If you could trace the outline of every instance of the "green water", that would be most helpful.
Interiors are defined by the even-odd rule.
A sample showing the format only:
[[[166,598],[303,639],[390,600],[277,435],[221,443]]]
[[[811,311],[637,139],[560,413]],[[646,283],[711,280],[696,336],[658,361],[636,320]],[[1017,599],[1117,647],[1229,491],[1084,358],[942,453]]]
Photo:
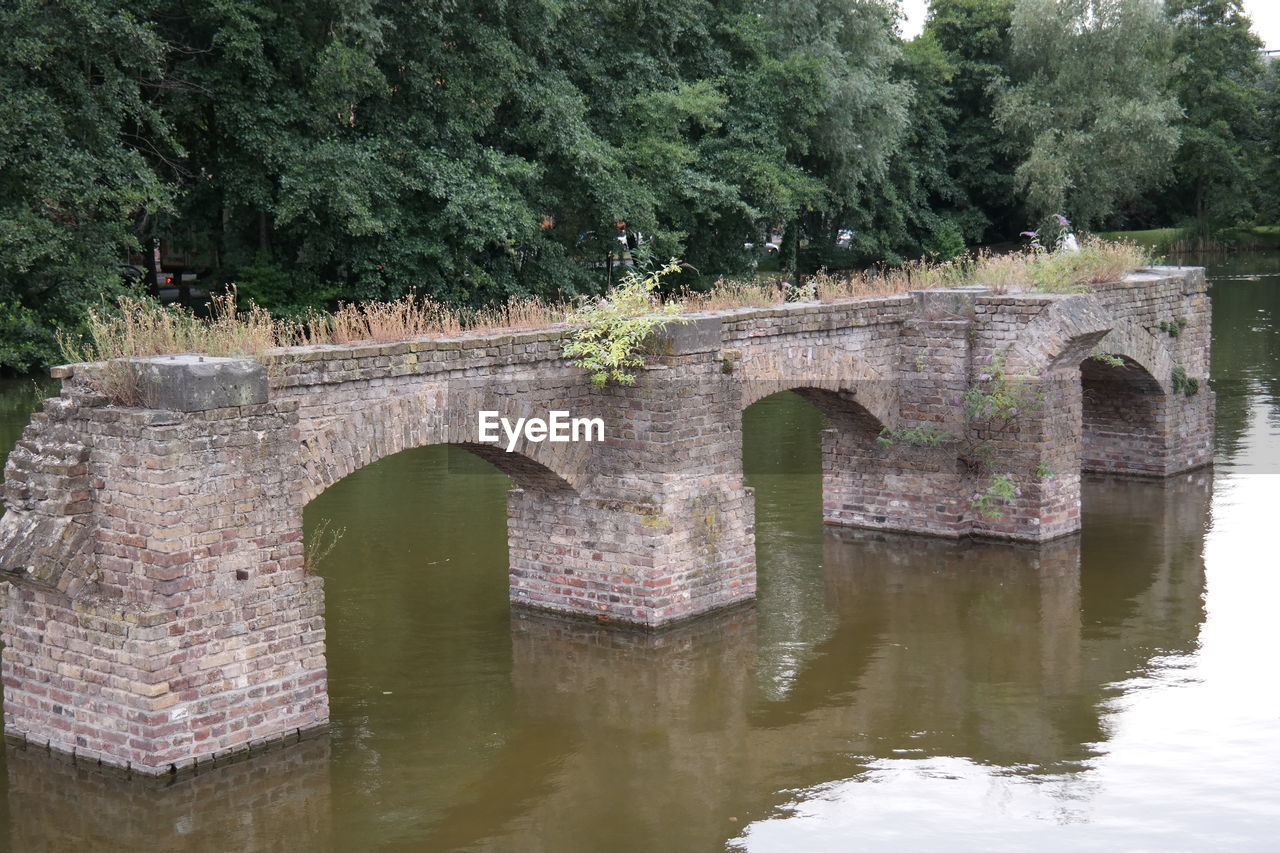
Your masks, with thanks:
[[[844,851],[854,849],[1272,849],[1280,818],[1280,685],[1274,675],[1280,644],[1275,524],[1280,501],[1280,256],[1248,255],[1210,261],[1214,278],[1214,386],[1219,396],[1218,465],[1165,482],[1089,479],[1084,492],[1084,533],[1037,549],[825,530],[821,522],[817,412],[791,394],[768,398],[745,413],[744,464],[757,491],[759,599],[755,605],[653,636],[513,613],[506,606],[505,477],[463,451],[430,447],[392,457],[346,478],[307,507],[307,527],[343,533],[319,567],[326,584],[332,726],[327,735],[172,783],[127,783],[36,750],[7,749],[0,812],[14,850],[657,851]],[[0,442],[8,447],[27,417],[20,386],[0,386]]]

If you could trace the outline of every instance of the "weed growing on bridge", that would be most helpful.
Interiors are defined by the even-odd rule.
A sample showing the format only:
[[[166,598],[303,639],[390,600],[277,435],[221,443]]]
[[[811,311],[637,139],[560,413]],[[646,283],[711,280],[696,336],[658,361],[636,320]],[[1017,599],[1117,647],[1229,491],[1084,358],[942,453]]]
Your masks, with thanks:
[[[307,540],[304,550],[305,565],[308,571],[314,573],[319,565],[333,550],[346,532],[346,527],[330,529],[330,520],[325,518],[315,529]]]
[[[1188,397],[1194,396],[1198,391],[1200,387],[1200,380],[1193,376],[1188,376],[1184,367],[1178,366],[1172,370],[1171,383],[1175,393],[1181,393]]]
[[[1125,367],[1126,363],[1124,359],[1114,355],[1101,352],[1094,352],[1088,357],[1093,360],[1114,368],[1121,368]]]
[[[723,280],[707,293],[688,293],[664,302],[657,297],[657,282],[672,269],[671,265],[645,277],[631,271],[623,285],[598,302],[572,307],[524,298],[486,309],[457,308],[411,293],[396,301],[340,305],[335,312],[315,312],[300,319],[278,319],[251,302],[246,310],[238,307],[234,288],[211,300],[207,319],[176,306],[163,306],[152,300],[124,296],[113,310],[88,312],[84,337],[61,336],[64,358],[72,362],[191,352],[213,355],[261,355],[272,348],[299,345],[397,341],[416,337],[548,328],[569,321],[593,330],[577,337],[573,356],[606,381],[630,374],[624,362],[635,355],[623,343],[643,327],[654,328],[682,312],[773,307],[796,301],[822,301],[899,295],[915,289],[984,285],[998,293],[1017,290],[1070,291],[1113,280],[1151,263],[1151,257],[1139,246],[1090,239],[1075,253],[1035,251],[1000,255],[983,252],[942,263],[918,261],[899,267],[838,274],[823,270],[796,286],[778,277],[765,284]],[[1181,328],[1183,318],[1164,324],[1171,335]]]
[[[980,424],[990,431],[1001,432],[1009,430],[1020,414],[1038,409],[1044,405],[1044,392],[1032,388],[1028,381],[1008,377],[1006,371],[1007,352],[988,355],[978,375],[960,400],[964,407],[966,420],[971,424]],[[994,447],[988,442],[980,442],[969,448],[966,456],[974,470],[985,472],[991,476],[985,487],[971,497],[971,504],[981,517],[992,521],[1003,516],[1002,506],[1022,494],[1021,487],[1013,472],[990,475]],[[1048,475],[1041,472],[1052,469],[1042,463],[1036,472],[1037,479],[1047,479]]]
[[[199,353],[216,356],[257,354],[282,343],[282,325],[263,309],[251,304],[247,311],[237,311],[235,289],[211,299],[208,319],[199,318],[191,312],[174,305],[165,306],[153,300],[125,296],[120,298],[115,312],[103,312],[90,308],[85,322],[86,338],[75,338],[62,333],[59,340],[64,356],[70,361],[96,361],[114,358],[182,353]]]
[[[836,273],[823,269],[807,279],[802,287],[793,287],[778,278],[760,283],[721,279],[710,292],[682,296],[686,310],[701,311],[751,307],[770,307],[807,298],[828,302],[844,299],[903,295],[912,290],[984,285],[997,294],[1016,291],[1075,292],[1088,290],[1091,285],[1119,280],[1129,273],[1152,264],[1155,258],[1148,250],[1130,243],[1087,238],[1076,253],[1038,249],[1000,254],[984,250],[939,263],[920,259],[897,267],[878,267],[865,271]]]
[[[565,320],[566,309],[535,299],[514,299],[503,305],[482,309],[456,308],[410,293],[393,302],[379,303],[343,304],[333,313],[314,312],[292,329],[282,328],[282,339],[300,343],[349,343],[365,341],[386,342],[433,335],[457,336],[469,331],[506,330],[514,331],[547,328]]]
[[[671,322],[683,322],[675,316],[683,309],[679,303],[660,303],[657,294],[662,278],[680,270],[680,263],[673,259],[664,266],[645,275],[634,270],[628,271],[619,284],[598,301],[582,303],[569,318],[569,323],[580,326],[568,336],[563,352],[574,364],[589,371],[594,385],[602,386],[611,381],[624,385],[635,384],[634,371],[644,365],[642,350],[647,337],[657,328]]]
[[[1007,376],[1007,352],[992,353],[982,362],[965,393],[954,398],[954,403],[963,408],[964,417],[975,438],[961,447],[960,460],[982,481],[970,498],[970,505],[982,519],[995,520],[1002,517],[1007,504],[1022,496],[1024,485],[1033,479],[1010,471],[993,473],[998,451],[995,442],[1001,433],[1013,431],[1020,416],[1043,408],[1046,394],[1031,380]],[[875,439],[882,448],[902,446],[936,448],[959,439],[936,425],[927,423],[908,428],[883,428]],[[1057,475],[1049,464],[1042,461],[1034,471],[1033,480],[1041,482],[1050,481]]]
[[[951,440],[954,436],[949,432],[931,424],[922,424],[912,428],[901,428],[893,430],[885,426],[875,439],[880,446],[886,447],[898,444],[919,447],[936,447]]]
[[[988,355],[983,368],[962,399],[967,419],[971,421],[981,420],[1005,425],[1022,411],[1028,411],[1043,404],[1043,398],[1040,393],[1032,391],[1026,381],[1009,378],[1006,374],[1007,353],[1002,353]]]
[[[999,519],[1003,514],[1001,506],[1021,495],[1021,490],[1018,486],[1012,473],[1003,473],[992,477],[985,490],[974,494],[971,502],[981,517],[990,520]]]
[[[1173,320],[1167,321],[1161,321],[1157,324],[1157,328],[1169,335],[1171,337],[1177,337],[1190,320],[1185,316],[1181,316]]]
[[[1148,250],[1131,243],[1106,241],[1088,237],[1075,252],[1062,251],[1048,252],[1043,250],[1032,252],[1027,260],[1027,282],[1037,291],[1055,293],[1088,291],[1090,285],[1116,281],[1133,271],[1151,265],[1154,259]]]

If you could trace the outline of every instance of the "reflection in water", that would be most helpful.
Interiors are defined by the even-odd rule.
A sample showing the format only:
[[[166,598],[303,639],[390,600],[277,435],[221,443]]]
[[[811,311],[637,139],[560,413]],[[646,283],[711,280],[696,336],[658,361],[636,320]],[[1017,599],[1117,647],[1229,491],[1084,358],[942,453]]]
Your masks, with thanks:
[[[347,531],[324,563],[333,721],[329,737],[165,784],[129,781],[31,749],[9,746],[3,837],[17,850],[171,849],[576,851],[847,850],[853,844],[901,848],[1160,847],[1258,846],[1280,818],[1264,793],[1280,789],[1280,696],[1268,666],[1280,643],[1272,612],[1280,576],[1267,575],[1280,478],[1262,475],[1278,451],[1274,293],[1215,293],[1215,380],[1224,417],[1218,472],[1196,471],[1165,482],[1086,479],[1083,533],[1038,547],[941,541],[822,527],[816,411],[791,394],[765,399],[745,414],[744,459],[758,503],[759,602],[653,635],[508,610],[504,537],[504,477],[463,452],[431,447],[389,458],[336,485],[307,508],[309,530],[328,520]],[[0,431],[16,427],[0,407]],[[1270,343],[1248,337],[1265,325]]]
[[[330,747],[328,737],[316,736],[261,751],[253,756],[221,766],[210,766],[176,778],[153,779],[126,777],[123,773],[15,742],[6,743],[8,842],[13,851],[122,851],[165,850],[320,851],[328,849],[331,807],[329,784]]]
[[[1244,255],[1223,259],[1210,270],[1213,315],[1212,382],[1218,395],[1215,446],[1218,468],[1280,475],[1280,253],[1267,255]]]

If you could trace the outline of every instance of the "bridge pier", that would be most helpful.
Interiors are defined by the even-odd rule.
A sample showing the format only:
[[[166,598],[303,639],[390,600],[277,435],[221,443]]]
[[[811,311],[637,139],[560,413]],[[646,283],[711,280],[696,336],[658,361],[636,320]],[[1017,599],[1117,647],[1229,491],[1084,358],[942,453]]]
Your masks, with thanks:
[[[312,728],[327,721],[322,580],[305,572],[301,531],[301,503],[285,460],[296,455],[297,405],[267,401],[263,367],[251,363],[246,373],[219,376],[221,389],[245,393],[241,398],[166,399],[169,410],[116,408],[88,396],[55,398],[33,422],[20,449],[7,463],[7,522],[50,524],[47,495],[60,488],[54,476],[84,481],[83,512],[76,520],[89,534],[60,537],[67,551],[48,548],[21,556],[6,550],[2,565],[12,579],[3,623],[5,731],[77,756],[158,774],[300,729]],[[154,390],[189,392],[200,381],[193,371],[179,371],[184,381],[152,383]],[[246,362],[208,358],[200,368],[243,368]],[[51,464],[73,444],[85,462]]]
[[[1081,468],[1162,476],[1211,460],[1212,392],[1207,388],[1209,315],[1203,271],[1164,268],[1081,294],[998,294],[982,289],[717,312],[665,329],[635,386],[597,389],[561,355],[564,329],[280,350],[257,362],[194,355],[58,368],[64,392],[36,415],[6,464],[0,543],[5,732],[79,756],[156,775],[327,722],[322,579],[309,572],[301,533],[304,504],[353,471],[406,449],[442,443],[460,446],[495,464],[516,482],[507,502],[511,600],[515,605],[651,629],[754,598],[754,499],[742,478],[741,413],[754,399],[792,389],[814,402],[831,422],[823,437],[824,517],[833,524],[956,537],[969,535],[1040,542],[1078,529]],[[510,448],[484,443],[476,428],[481,409],[514,417],[560,410],[603,418],[604,441],[555,444],[522,437]]]

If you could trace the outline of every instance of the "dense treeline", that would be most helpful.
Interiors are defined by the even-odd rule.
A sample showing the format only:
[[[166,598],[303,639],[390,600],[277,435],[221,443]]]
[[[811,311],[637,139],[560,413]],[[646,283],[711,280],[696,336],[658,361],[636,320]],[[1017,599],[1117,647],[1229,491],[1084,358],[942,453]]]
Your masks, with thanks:
[[[838,267],[955,253],[972,244],[1010,238],[1049,214],[1064,212],[1083,226],[1238,222],[1278,216],[1273,193],[1280,137],[1275,83],[1236,0],[934,0],[925,34],[906,43],[897,35],[894,0],[439,0],[412,4],[370,0],[8,0],[0,8],[0,366],[20,370],[55,357],[54,330],[77,327],[87,306],[134,286],[121,269],[154,239],[199,253],[202,272],[276,310],[399,296],[411,288],[451,303],[478,305],[520,295],[566,298],[600,289],[624,235],[661,257],[680,256],[704,275],[750,271],[771,234],[780,233],[783,268]]]

